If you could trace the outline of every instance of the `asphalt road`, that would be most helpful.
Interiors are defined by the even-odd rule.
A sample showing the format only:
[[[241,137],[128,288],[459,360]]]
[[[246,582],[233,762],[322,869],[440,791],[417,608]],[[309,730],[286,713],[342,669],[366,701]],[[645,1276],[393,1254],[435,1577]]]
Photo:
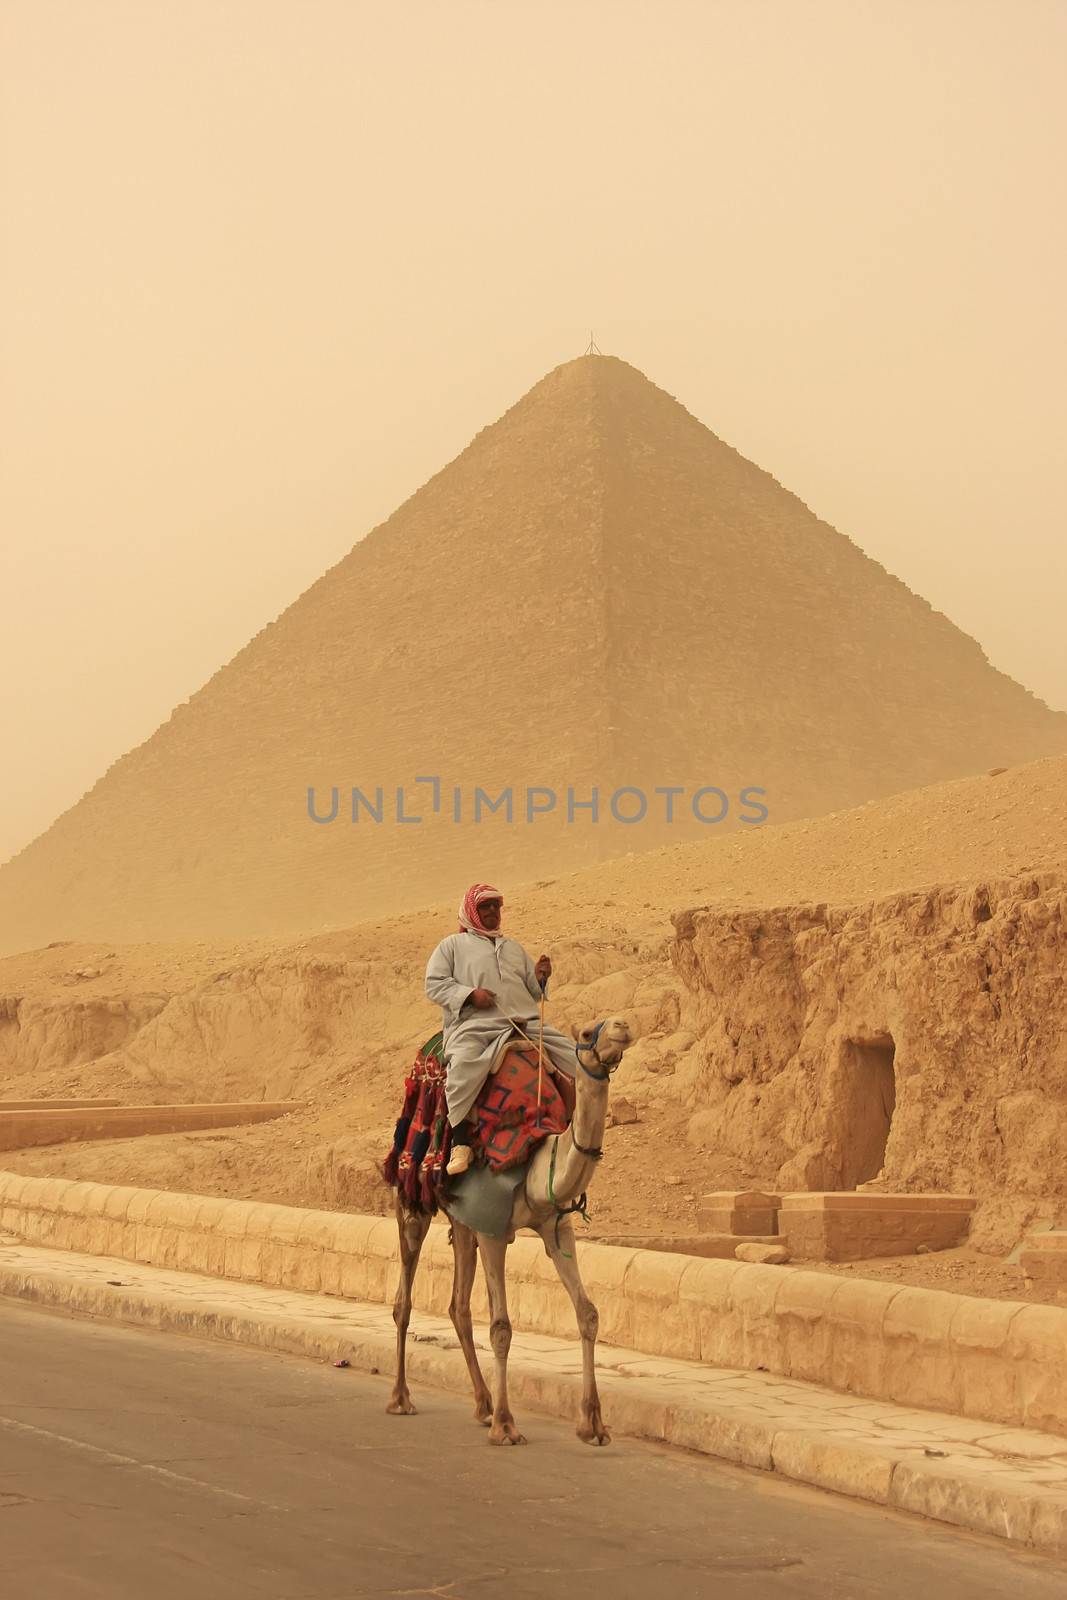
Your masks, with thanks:
[[[653,1445],[620,1439],[605,1451],[583,1446],[562,1423],[525,1415],[526,1448],[489,1448],[465,1400],[423,1389],[417,1418],[386,1416],[387,1379],[219,1344],[74,1319],[0,1300],[0,1593],[8,1600],[357,1600],[363,1597],[432,1596],[445,1600],[704,1600],[868,1600],[920,1596],[948,1600],[1064,1600],[1067,1566],[996,1543]]]

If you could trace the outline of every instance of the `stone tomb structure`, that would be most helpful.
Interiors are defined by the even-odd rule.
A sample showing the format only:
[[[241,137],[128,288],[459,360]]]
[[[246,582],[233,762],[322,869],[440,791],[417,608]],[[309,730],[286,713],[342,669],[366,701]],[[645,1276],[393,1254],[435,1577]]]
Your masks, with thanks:
[[[778,1193],[844,1193],[865,1185],[911,1197],[969,1196],[1003,1205],[1005,1197],[1046,1203],[1049,1218],[1067,1217],[1067,985],[1067,878],[1051,872],[1001,880],[937,886],[851,906],[810,904],[761,910],[711,907],[676,914],[672,958],[687,990],[681,1022],[696,1038],[688,1066],[689,1136],[695,1147],[730,1153],[750,1170],[772,1174]],[[851,1208],[836,1206],[841,1217],[816,1224],[833,1232]],[[854,1215],[870,1215],[878,1201],[851,1207]]]

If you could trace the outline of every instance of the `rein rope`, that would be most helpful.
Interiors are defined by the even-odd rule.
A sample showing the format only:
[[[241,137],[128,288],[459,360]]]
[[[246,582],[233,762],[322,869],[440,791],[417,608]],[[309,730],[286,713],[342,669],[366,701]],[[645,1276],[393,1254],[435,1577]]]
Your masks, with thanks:
[[[559,1236],[560,1224],[565,1216],[576,1214],[580,1215],[584,1224],[589,1224],[587,1192],[583,1191],[576,1199],[566,1206],[562,1206],[557,1203],[554,1193],[554,1175],[559,1139],[560,1135],[554,1135],[548,1173],[548,1200],[556,1208],[555,1237],[556,1247],[565,1258],[572,1259],[571,1253],[562,1248]],[[575,1148],[582,1149],[575,1141]],[[597,1158],[603,1152],[597,1151]]]

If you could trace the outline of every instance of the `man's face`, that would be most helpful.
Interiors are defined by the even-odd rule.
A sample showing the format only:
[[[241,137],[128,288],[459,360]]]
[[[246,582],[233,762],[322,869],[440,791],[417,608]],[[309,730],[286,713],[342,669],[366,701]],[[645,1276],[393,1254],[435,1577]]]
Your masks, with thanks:
[[[501,919],[502,899],[487,899],[479,903],[478,911],[481,922],[486,929],[493,930],[499,928]]]

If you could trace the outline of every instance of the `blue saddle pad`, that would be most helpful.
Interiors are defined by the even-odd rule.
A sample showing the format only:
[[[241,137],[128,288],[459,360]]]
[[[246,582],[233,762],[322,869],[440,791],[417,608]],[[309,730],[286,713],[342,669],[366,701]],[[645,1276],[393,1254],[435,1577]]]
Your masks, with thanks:
[[[524,1181],[529,1162],[495,1173],[487,1166],[473,1166],[458,1178],[449,1180],[448,1197],[441,1203],[447,1215],[478,1233],[497,1238],[505,1236],[509,1230],[515,1191]]]

